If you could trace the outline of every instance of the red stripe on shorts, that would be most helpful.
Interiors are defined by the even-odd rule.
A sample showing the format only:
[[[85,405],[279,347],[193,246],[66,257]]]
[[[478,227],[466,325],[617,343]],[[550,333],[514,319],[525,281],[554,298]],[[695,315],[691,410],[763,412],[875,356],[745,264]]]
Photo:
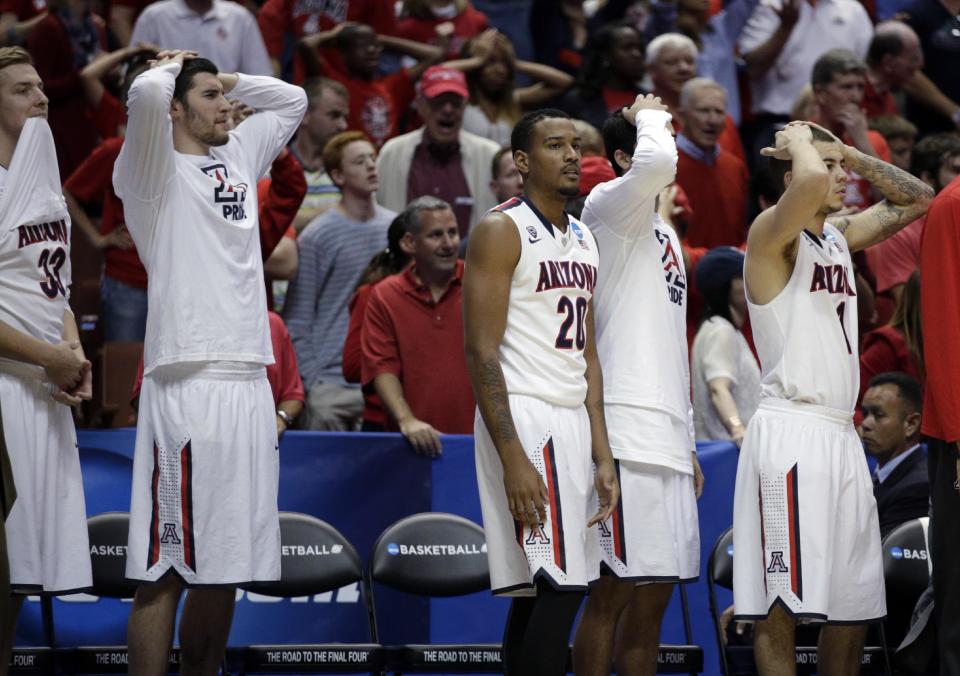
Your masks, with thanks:
[[[153,455],[154,465],[151,483],[151,491],[152,507],[147,562],[147,569],[151,568],[159,562],[160,556],[159,511],[159,497],[158,493],[160,476],[159,459],[159,450],[156,439],[153,446]]]
[[[560,570],[566,573],[565,556],[565,549],[563,539],[562,519],[561,506],[553,442],[551,437],[542,449],[546,480],[549,498],[553,539],[553,546],[555,563]]]
[[[791,589],[798,599],[802,600],[802,579],[799,522],[798,487],[798,468],[796,463],[786,475],[786,485],[788,513],[788,521],[791,569]]]
[[[192,452],[191,441],[188,440],[181,450],[180,458],[181,468],[181,503],[183,542],[183,560],[185,565],[196,573],[195,548],[193,530],[192,479]]]

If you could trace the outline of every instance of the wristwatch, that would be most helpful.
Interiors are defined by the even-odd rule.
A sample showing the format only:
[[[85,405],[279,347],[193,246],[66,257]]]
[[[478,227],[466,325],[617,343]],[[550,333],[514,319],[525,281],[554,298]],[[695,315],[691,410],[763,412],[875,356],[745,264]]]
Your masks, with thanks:
[[[277,408],[276,415],[283,420],[288,428],[292,425],[293,420],[291,416],[286,412]]]

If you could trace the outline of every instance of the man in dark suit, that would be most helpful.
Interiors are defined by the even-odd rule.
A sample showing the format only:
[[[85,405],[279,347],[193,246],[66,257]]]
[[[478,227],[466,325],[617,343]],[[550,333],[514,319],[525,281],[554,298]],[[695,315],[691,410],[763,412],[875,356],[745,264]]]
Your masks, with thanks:
[[[926,452],[919,444],[922,401],[922,389],[915,379],[901,372],[881,373],[871,380],[862,400],[863,422],[861,428],[861,437],[866,451],[876,458],[877,466],[873,474],[874,492],[877,503],[881,536],[885,536],[899,524],[928,514],[930,497]]]

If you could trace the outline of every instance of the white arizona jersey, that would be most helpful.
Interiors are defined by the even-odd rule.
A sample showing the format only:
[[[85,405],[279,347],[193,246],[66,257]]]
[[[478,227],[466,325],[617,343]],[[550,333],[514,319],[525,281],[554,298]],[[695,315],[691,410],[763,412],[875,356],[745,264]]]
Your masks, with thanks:
[[[859,389],[858,320],[854,273],[847,243],[842,233],[829,223],[825,223],[822,238],[806,230],[801,233],[793,273],[785,288],[771,301],[764,305],[748,304],[754,340],[762,367],[761,396],[819,405],[847,412],[854,411]]]
[[[49,343],[58,343],[62,339],[63,317],[68,306],[68,291],[71,281],[70,248],[71,224],[62,192],[53,138],[47,120],[40,118],[30,118],[24,125],[8,170],[3,172],[0,200],[0,321],[18,330]]]
[[[512,278],[506,327],[499,351],[501,364],[508,393],[531,396],[558,406],[573,407],[583,405],[586,396],[585,363],[583,352],[585,346],[589,304],[597,279],[598,256],[596,243],[588,228],[570,216],[566,233],[561,233],[525,197],[515,197],[494,209],[513,219],[520,237],[521,253]]]
[[[601,263],[595,298],[597,348],[604,375],[604,395],[611,446],[616,458],[662,465],[686,472],[692,471],[690,454],[694,449],[686,325],[688,283],[679,239],[674,230],[655,213],[657,194],[674,180],[677,158],[676,144],[667,127],[672,117],[666,111],[642,110],[636,117],[637,141],[630,169],[622,176],[594,187],[586,202],[581,216],[598,241]],[[623,410],[610,410],[620,404]]]
[[[171,64],[146,71],[135,80],[128,95],[128,121],[125,140],[113,173],[114,190],[123,201],[126,222],[148,274],[148,314],[144,357],[146,373],[163,364],[197,361],[230,361],[266,364],[274,363],[266,309],[258,221],[257,181],[296,130],[307,107],[303,90],[273,78],[242,75],[230,94],[258,111],[230,133],[226,145],[211,147],[208,155],[192,155],[175,152],[169,110],[179,65]]]

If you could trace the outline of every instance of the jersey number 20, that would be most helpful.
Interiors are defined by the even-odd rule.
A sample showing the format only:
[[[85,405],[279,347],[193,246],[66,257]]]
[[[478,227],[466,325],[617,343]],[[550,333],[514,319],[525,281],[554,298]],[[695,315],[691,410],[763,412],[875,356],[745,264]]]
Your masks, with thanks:
[[[576,343],[576,349],[584,350],[586,339],[584,322],[587,312],[587,300],[582,297],[576,298],[575,304],[568,296],[561,296],[558,302],[557,313],[566,315],[561,325],[556,341],[556,347],[560,349],[572,349]],[[569,336],[575,322],[576,326],[574,339]]]

